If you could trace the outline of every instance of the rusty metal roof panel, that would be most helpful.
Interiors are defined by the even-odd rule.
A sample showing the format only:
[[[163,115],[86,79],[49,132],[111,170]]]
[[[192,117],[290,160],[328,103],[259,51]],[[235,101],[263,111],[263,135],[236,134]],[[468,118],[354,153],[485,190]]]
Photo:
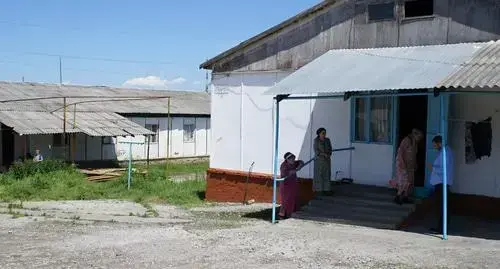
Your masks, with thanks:
[[[453,73],[447,77],[442,82],[438,83],[438,87],[451,88],[491,88],[500,87],[500,40],[488,42],[486,46],[477,51],[470,60],[466,62]]]
[[[489,43],[463,43],[459,44],[406,47],[361,49],[349,49],[331,50],[287,77],[265,93],[273,95],[282,94],[315,94],[320,93],[339,94],[354,91],[371,91],[417,89],[431,89],[465,63],[469,61],[475,53],[486,47]]]

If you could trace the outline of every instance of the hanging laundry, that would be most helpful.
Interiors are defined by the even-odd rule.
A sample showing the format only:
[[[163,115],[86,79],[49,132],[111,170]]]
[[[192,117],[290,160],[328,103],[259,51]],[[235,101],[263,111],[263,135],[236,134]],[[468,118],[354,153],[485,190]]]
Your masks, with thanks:
[[[491,123],[492,119],[491,117],[483,121],[473,124],[471,130],[472,140],[476,159],[480,159],[485,156],[490,157],[492,149],[492,127]]]
[[[472,128],[475,123],[471,122],[466,122],[465,125],[465,160],[466,164],[474,164],[477,159],[475,153],[473,141],[472,136],[472,131],[471,133]]]

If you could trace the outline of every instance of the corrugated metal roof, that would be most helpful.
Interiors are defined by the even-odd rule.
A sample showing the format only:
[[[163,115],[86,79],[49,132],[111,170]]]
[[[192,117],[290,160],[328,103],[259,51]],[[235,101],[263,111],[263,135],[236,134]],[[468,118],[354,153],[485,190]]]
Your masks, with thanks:
[[[170,113],[175,114],[202,115],[210,115],[210,95],[204,92],[174,91],[147,90],[90,86],[60,85],[52,84],[0,82],[0,100],[9,100],[42,97],[54,97],[61,96],[61,99],[52,99],[18,102],[4,103],[0,103],[0,110],[11,110],[18,111],[22,110],[39,111],[50,111],[63,107],[63,102],[62,97],[67,96],[96,96],[107,99],[111,99],[123,96],[135,96],[139,97],[152,96],[171,96],[171,102]],[[153,99],[149,100],[133,100],[77,104],[77,111],[98,112],[113,112],[125,114],[140,113],[149,114],[167,114],[168,106],[168,99]],[[86,98],[67,98],[67,104],[84,101],[95,100],[98,98],[90,99]]]
[[[387,48],[331,50],[287,77],[265,93],[274,95],[283,94],[342,93],[352,91],[400,90],[407,89],[422,89],[433,88],[462,64],[470,60],[475,53],[488,44],[486,43],[464,43],[458,44]]]
[[[460,67],[452,74],[439,83],[437,87],[454,88],[487,88],[500,87],[500,41],[492,41],[474,54],[472,58]]]
[[[63,121],[57,117],[47,112],[18,111],[0,111],[0,122],[7,126],[12,127],[15,132],[22,135],[49,134],[63,133]],[[78,130],[67,128],[66,133],[74,133],[81,132]]]
[[[90,136],[119,136],[142,135],[153,134],[152,132],[137,124],[115,113],[107,112],[79,112],[75,114],[71,113],[67,113],[66,128],[66,133],[84,133]],[[3,124],[13,128],[14,131],[22,135],[49,134],[64,133],[63,124],[63,112],[50,113],[48,112],[18,111],[0,111],[0,120]]]
[[[120,136],[141,135],[154,134],[154,133],[124,117],[115,113],[107,112],[79,112],[75,114],[69,112],[67,115],[68,128],[72,128],[77,129],[90,136]],[[63,118],[63,112],[56,112],[57,117],[61,119]]]

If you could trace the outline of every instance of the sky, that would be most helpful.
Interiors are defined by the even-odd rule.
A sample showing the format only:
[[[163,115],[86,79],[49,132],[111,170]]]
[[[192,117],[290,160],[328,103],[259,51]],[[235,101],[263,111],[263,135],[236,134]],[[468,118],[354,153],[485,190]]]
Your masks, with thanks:
[[[314,5],[321,0],[263,0],[241,1],[218,0],[18,0],[4,0],[0,12],[0,81],[24,81],[28,82],[59,83],[60,79],[59,56],[61,56],[62,82],[68,84],[179,90],[204,90],[206,83],[206,71],[198,69],[201,63],[249,38]]]

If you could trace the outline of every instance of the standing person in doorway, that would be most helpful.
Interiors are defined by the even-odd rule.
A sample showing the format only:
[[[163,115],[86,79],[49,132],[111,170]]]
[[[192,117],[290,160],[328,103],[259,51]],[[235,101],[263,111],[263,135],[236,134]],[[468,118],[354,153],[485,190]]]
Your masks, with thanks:
[[[280,177],[286,179],[280,183],[279,189],[281,204],[279,215],[279,219],[286,219],[290,217],[299,207],[298,203],[299,189],[297,174],[297,170],[303,166],[304,162],[299,160],[297,162],[295,154],[288,152],[284,155],[284,161],[280,167]]]
[[[33,159],[34,162],[38,162],[43,161],[43,157],[42,154],[41,154],[39,149],[36,149],[34,158]]]
[[[331,194],[330,190],[331,170],[331,157],[333,148],[330,139],[326,135],[326,128],[319,128],[316,132],[317,136],[314,140],[314,150],[316,158],[314,164],[314,184],[318,186],[314,189],[321,194],[327,195]]]
[[[414,182],[415,171],[417,170],[417,157],[418,147],[419,143],[423,140],[423,132],[417,129],[413,129],[411,133],[406,137],[402,141],[397,151],[396,162],[396,178],[398,191],[396,196],[394,200],[397,204],[409,203],[413,202],[408,198],[412,193]]]
[[[437,233],[443,233],[443,219],[444,215],[443,208],[443,188],[446,187],[449,194],[450,194],[450,187],[453,183],[453,155],[451,149],[447,146],[445,146],[446,150],[447,166],[446,165],[447,179],[447,183],[445,187],[443,184],[444,171],[443,158],[443,153],[442,136],[435,136],[432,141],[434,149],[436,149],[439,153],[433,164],[429,164],[431,169],[430,184],[434,186],[434,191],[433,196],[435,200],[435,204],[437,208],[435,210],[437,217],[437,225],[430,230]],[[449,214],[447,214],[447,221],[449,224]]]

